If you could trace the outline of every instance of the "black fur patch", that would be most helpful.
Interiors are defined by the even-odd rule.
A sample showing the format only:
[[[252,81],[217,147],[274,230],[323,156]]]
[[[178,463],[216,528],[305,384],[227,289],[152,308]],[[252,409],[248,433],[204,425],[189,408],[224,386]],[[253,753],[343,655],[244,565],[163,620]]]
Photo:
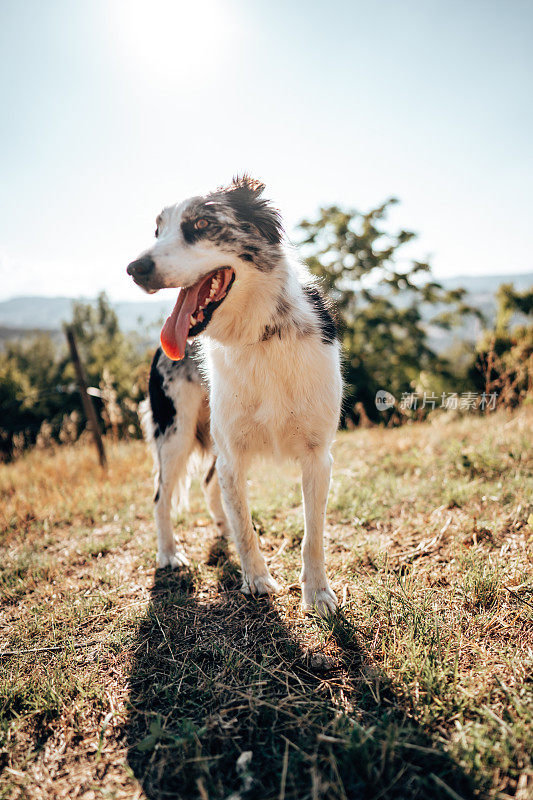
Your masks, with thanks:
[[[260,340],[264,342],[269,340],[277,335],[281,340],[282,336],[282,331],[280,327],[276,326],[266,325]]]
[[[212,242],[223,250],[239,256],[259,270],[268,273],[278,265],[280,254],[279,247],[283,234],[280,214],[269,202],[260,196],[265,188],[263,184],[245,175],[241,178],[235,178],[229,186],[221,187],[202,198],[193,198],[186,209],[180,223],[183,240],[191,247],[200,240]],[[199,230],[195,228],[195,223],[200,218],[207,220],[209,224]]]
[[[149,379],[149,397],[154,427],[154,435],[156,438],[160,435],[164,434],[167,429],[174,421],[176,414],[176,408],[171,398],[165,393],[163,383],[163,377],[158,367],[159,359],[162,351],[159,347],[154,356],[151,367]]]
[[[311,304],[317,315],[319,320],[322,342],[326,344],[331,344],[337,339],[337,329],[335,321],[327,307],[325,300],[318,289],[314,286],[303,286],[304,293]]]
[[[247,231],[246,224],[252,224],[270,244],[280,244],[282,237],[283,231],[280,213],[265,199],[260,197],[265,188],[264,184],[251,178],[247,174],[240,177],[235,177],[229,187],[220,189],[213,195],[223,198],[233,209],[238,219]]]
[[[183,237],[186,243],[193,244],[197,241],[203,238],[213,238],[218,227],[211,221],[208,227],[200,229],[195,229],[195,222],[200,213],[191,218],[185,219],[181,222],[181,228]]]
[[[226,229],[223,228],[219,230],[211,237],[216,244],[235,245],[238,241],[237,237],[230,232]]]
[[[214,209],[209,207],[203,202],[197,202],[190,205],[185,214],[181,224],[181,229],[183,237],[186,243],[193,244],[199,240],[204,239],[210,239],[215,240],[221,229]],[[207,220],[208,226],[198,229],[194,226],[199,218]]]
[[[184,239],[188,244],[192,244],[197,241],[199,237],[200,231],[195,230],[194,225],[194,220],[182,220],[181,226],[182,234]]]

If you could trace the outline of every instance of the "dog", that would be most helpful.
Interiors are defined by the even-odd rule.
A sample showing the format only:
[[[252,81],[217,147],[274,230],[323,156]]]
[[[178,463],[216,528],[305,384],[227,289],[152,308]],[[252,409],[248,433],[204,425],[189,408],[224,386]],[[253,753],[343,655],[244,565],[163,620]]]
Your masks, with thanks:
[[[323,536],[332,460],[330,449],[338,426],[342,393],[339,343],[334,319],[316,283],[302,265],[293,260],[285,244],[280,214],[263,195],[265,185],[245,175],[204,196],[196,196],[163,210],[156,220],[155,242],[128,266],[127,273],[149,294],[165,288],[179,288],[177,301],[161,332],[161,346],[153,360],[149,382],[149,396],[143,407],[144,431],[154,447],[156,468],[155,514],[158,534],[158,566],[180,567],[188,561],[176,545],[170,519],[172,493],[186,481],[187,467],[195,453],[211,460],[203,483],[209,510],[222,535],[231,531],[241,563],[244,594],[275,594],[281,589],[270,573],[253,528],[246,491],[246,473],[253,456],[269,454],[277,461],[284,458],[297,459],[301,465],[305,526],[300,577],[303,609],[325,616],[334,612],[339,603],[326,575]]]

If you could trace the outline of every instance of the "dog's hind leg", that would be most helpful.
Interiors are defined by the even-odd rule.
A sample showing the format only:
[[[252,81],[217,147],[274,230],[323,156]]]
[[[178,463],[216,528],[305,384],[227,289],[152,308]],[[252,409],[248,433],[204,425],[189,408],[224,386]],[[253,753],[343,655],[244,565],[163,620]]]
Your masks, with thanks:
[[[217,534],[215,538],[211,543],[207,555],[207,563],[210,565],[216,565],[229,560],[228,539],[230,534],[230,530],[226,515],[223,507],[220,488],[216,466],[216,457],[213,456],[211,464],[205,476],[202,484],[205,498],[211,516],[217,527]]]
[[[338,604],[335,594],[330,587],[326,576],[323,537],[325,514],[331,474],[331,456],[329,452],[311,451],[302,459],[302,480],[305,521],[305,534],[302,543],[302,569],[300,580],[302,587],[302,604],[305,611],[315,609],[322,616],[334,612]]]
[[[213,457],[212,462],[205,476],[203,483],[203,489],[207,505],[212,518],[218,529],[220,537],[226,538],[229,532],[228,522],[223,507],[220,488],[216,466],[216,457]]]
[[[156,456],[157,476],[155,502],[155,516],[157,528],[158,551],[157,562],[159,567],[171,566],[177,568],[190,563],[182,551],[177,549],[171,522],[171,506],[173,493],[185,491],[188,461],[193,450],[199,446],[197,436],[198,424],[204,395],[201,387],[187,382],[175,385],[173,397],[176,411],[172,425],[168,426],[164,432],[154,437],[154,445]]]
[[[178,432],[166,433],[156,441],[157,463],[158,467],[157,486],[154,502],[155,506],[155,517],[157,529],[157,563],[158,567],[170,566],[174,568],[188,565],[188,560],[182,551],[177,549],[171,521],[171,510],[173,491],[182,489],[185,483],[187,464],[194,445],[194,438],[187,436],[184,430]]]

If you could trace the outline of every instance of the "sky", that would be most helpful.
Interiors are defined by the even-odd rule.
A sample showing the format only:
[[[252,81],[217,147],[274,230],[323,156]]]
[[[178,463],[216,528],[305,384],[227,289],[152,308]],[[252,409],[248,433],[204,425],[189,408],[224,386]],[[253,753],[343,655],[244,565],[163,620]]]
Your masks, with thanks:
[[[380,3],[249,0],[0,0],[0,300],[17,295],[93,296],[103,289],[114,299],[140,300],[145,297],[126,275],[125,268],[152,241],[155,217],[163,206],[229,182],[234,174],[246,171],[266,182],[268,194],[282,211],[289,237],[294,240],[296,223],[330,202],[367,210],[393,195],[401,201],[389,216],[391,230],[402,226],[419,234],[408,255],[430,261],[437,276],[532,272],[533,102],[533,2],[529,0],[384,0]]]

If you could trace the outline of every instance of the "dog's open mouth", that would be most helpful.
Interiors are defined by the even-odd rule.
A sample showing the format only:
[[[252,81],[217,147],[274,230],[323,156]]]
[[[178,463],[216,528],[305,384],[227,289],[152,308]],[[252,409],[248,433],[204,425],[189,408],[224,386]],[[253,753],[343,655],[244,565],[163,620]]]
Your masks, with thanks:
[[[225,267],[210,273],[191,286],[180,289],[175,307],[163,326],[160,339],[163,350],[168,357],[173,360],[179,360],[183,358],[187,339],[198,334],[206,328],[214,311],[226,297],[235,277],[233,269]]]

